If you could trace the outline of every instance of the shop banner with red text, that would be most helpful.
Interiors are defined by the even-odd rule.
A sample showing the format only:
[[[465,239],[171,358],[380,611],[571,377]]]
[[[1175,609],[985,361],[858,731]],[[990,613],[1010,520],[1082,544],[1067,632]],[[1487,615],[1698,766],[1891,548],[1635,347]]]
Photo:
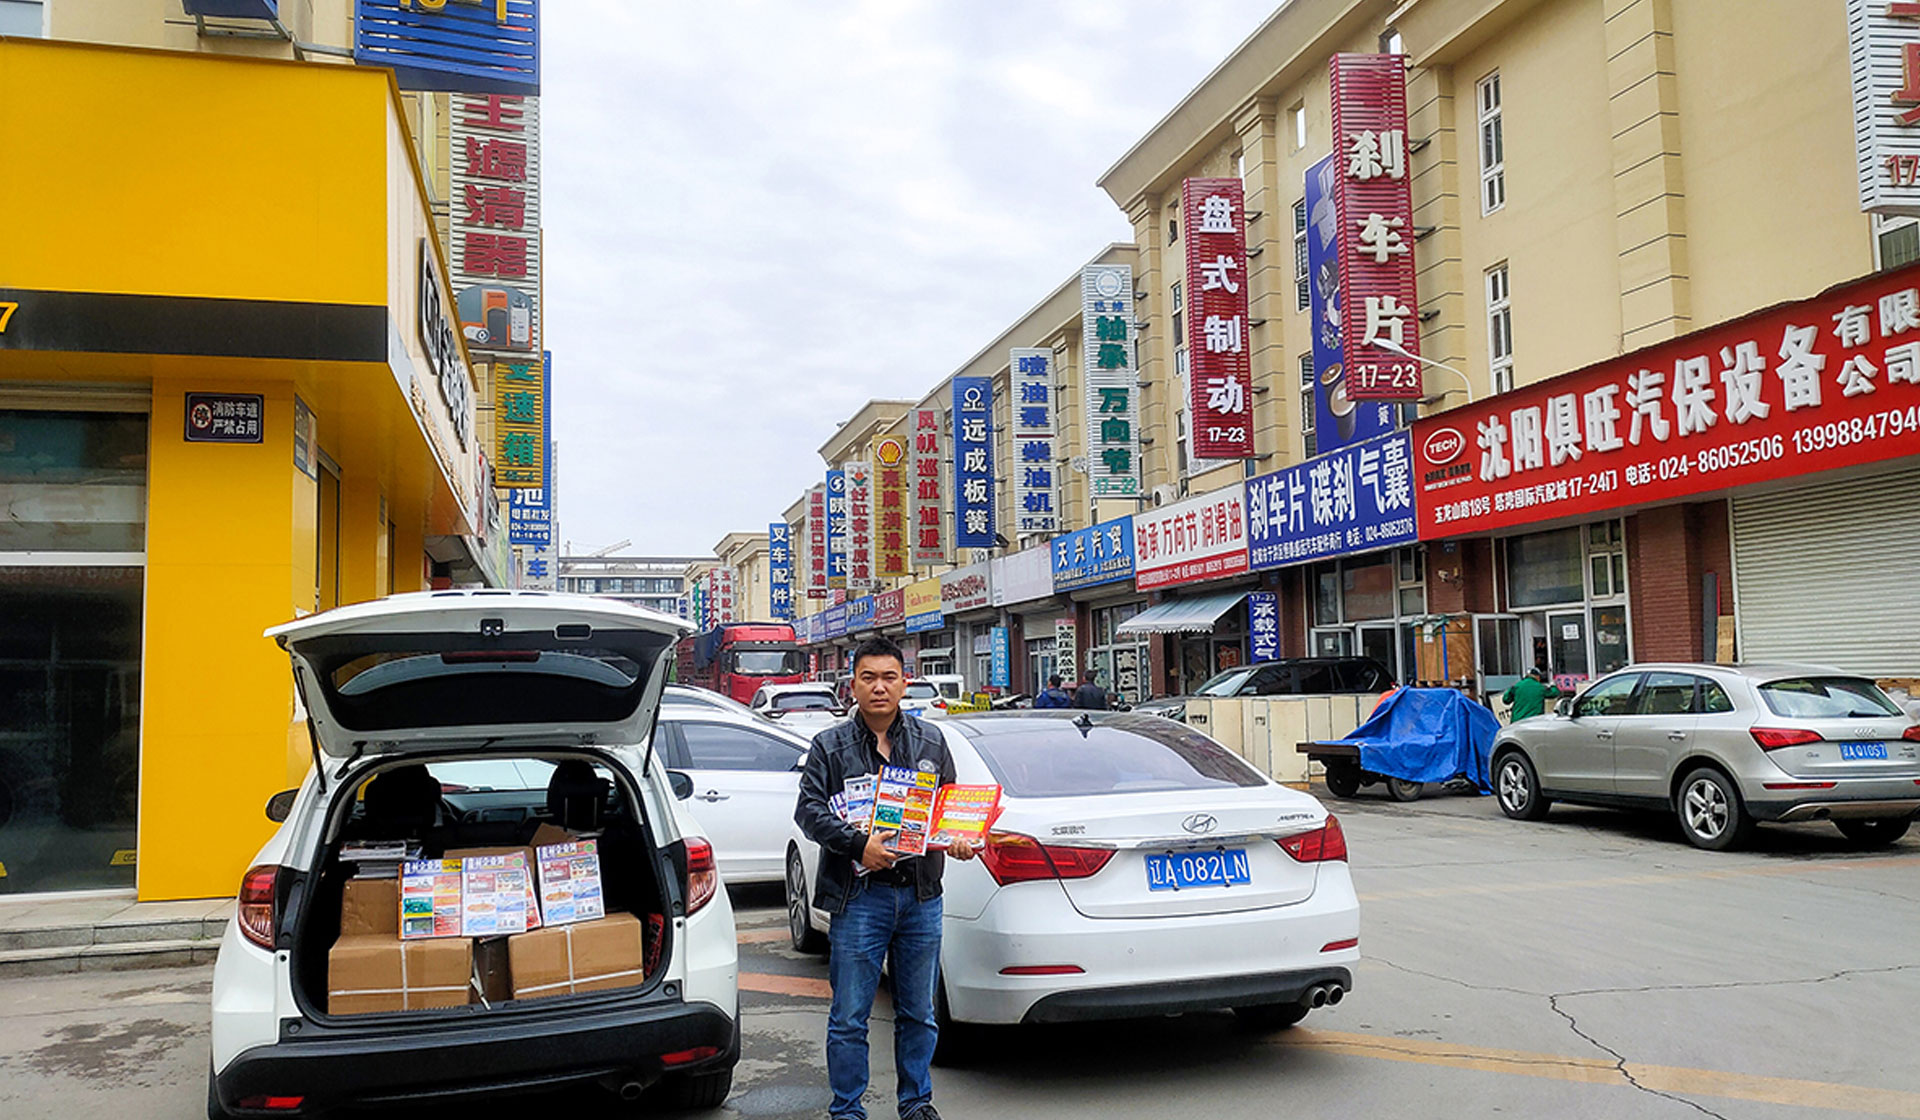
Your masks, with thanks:
[[[1430,539],[1703,496],[1733,488],[1920,453],[1920,265],[1836,287],[1812,299],[1782,305],[1420,421],[1414,427],[1420,537]]]

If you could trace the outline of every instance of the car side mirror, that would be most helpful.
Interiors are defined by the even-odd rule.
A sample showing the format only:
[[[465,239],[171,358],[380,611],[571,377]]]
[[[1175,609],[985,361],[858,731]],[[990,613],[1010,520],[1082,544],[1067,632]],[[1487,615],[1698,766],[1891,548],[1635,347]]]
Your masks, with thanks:
[[[694,792],[694,782],[690,775],[682,771],[674,770],[669,770],[668,774],[670,787],[676,799],[684,801],[691,798]]]
[[[1555,710],[1558,715],[1569,718],[1573,718],[1574,714],[1573,706],[1574,702],[1572,697],[1560,698],[1556,704]]]
[[[272,795],[266,803],[265,814],[270,821],[281,824],[289,817],[298,793],[298,789],[287,789]]]

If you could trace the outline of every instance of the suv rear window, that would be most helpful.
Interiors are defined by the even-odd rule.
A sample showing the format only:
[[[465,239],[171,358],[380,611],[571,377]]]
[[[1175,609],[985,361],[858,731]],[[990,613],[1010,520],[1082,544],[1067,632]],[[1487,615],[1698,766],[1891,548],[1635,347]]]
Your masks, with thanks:
[[[1759,693],[1770,710],[1776,715],[1794,718],[1833,718],[1899,716],[1902,712],[1872,681],[1862,678],[1836,677],[1798,677],[1767,682],[1759,685]]]
[[[807,692],[793,692],[777,694],[772,699],[771,708],[782,711],[806,711],[829,710],[835,707],[835,699],[830,691]]]
[[[920,700],[929,700],[938,698],[940,694],[938,689],[929,682],[921,681],[913,681],[908,684],[905,693],[905,698]]]
[[[1267,779],[1221,745],[1183,725],[1157,717],[1125,716],[1102,720],[1086,730],[1066,719],[1027,719],[971,723],[967,735],[1007,795],[1027,797],[1073,796],[1171,790],[1195,790],[1266,785]]]

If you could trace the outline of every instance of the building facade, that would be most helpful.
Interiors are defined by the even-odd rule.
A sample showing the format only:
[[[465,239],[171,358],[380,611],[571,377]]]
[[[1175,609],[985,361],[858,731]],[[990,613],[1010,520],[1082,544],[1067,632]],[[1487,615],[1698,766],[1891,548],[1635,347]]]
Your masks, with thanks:
[[[1920,675],[1920,602],[1903,590],[1913,574],[1914,394],[1910,263],[1920,246],[1913,219],[1862,213],[1844,5],[1771,4],[1763,20],[1735,1],[1297,0],[1283,6],[1099,180],[1133,225],[1131,340],[1137,377],[1139,495],[1093,501],[1074,491],[1093,452],[1085,408],[1063,406],[1055,456],[1069,467],[1055,531],[951,556],[879,590],[927,602],[926,581],[951,583],[984,562],[989,610],[949,596],[937,619],[892,626],[924,660],[986,685],[996,645],[1008,648],[1010,691],[1030,691],[1040,666],[1099,672],[1124,695],[1177,693],[1256,655],[1370,654],[1403,680],[1495,692],[1535,664],[1572,686],[1636,659],[1813,659],[1900,684]],[[1410,212],[1395,241],[1412,259],[1416,308],[1405,327],[1421,371],[1414,401],[1378,405],[1345,397],[1347,370],[1315,345],[1340,332],[1336,277],[1356,251],[1358,215],[1341,215],[1336,179],[1353,176],[1355,134],[1334,135],[1333,59],[1341,55],[1400,55],[1404,69],[1405,143],[1386,164],[1406,179]],[[1201,329],[1181,194],[1195,180],[1239,184],[1246,306],[1249,456],[1210,461],[1195,455],[1191,370],[1216,336]],[[1064,401],[1088,367],[1074,322],[1055,333],[1024,320],[934,388],[927,401],[950,406],[952,377],[994,380],[998,510],[1014,510],[1008,347],[1052,347]],[[850,591],[808,601],[807,637],[841,654],[871,614]],[[1018,581],[1025,545],[1053,545],[1052,587]],[[805,501],[787,511],[796,540],[805,540]]]
[[[449,94],[355,57],[355,26],[387,0],[219,4],[230,15],[201,19],[192,0],[10,0],[0,10],[0,125],[8,137],[0,199],[11,219],[0,233],[0,491],[13,515],[0,533],[0,893],[132,887],[143,900],[228,896],[273,824],[259,810],[269,795],[303,780],[312,750],[284,654],[261,635],[268,626],[333,606],[429,587],[503,585],[512,580],[488,364],[460,320],[460,256],[449,236]],[[515,0],[514,17],[530,25],[532,5]]]
[[[556,589],[561,592],[611,597],[630,604],[678,616],[688,584],[688,567],[697,560],[684,557],[616,556],[563,556],[558,560]]]

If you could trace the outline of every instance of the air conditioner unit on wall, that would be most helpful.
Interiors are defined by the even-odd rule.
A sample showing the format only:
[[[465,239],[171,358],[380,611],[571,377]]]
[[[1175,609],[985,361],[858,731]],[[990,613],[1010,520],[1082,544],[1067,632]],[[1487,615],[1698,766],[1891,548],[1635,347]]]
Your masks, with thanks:
[[[1172,484],[1163,484],[1154,486],[1151,492],[1152,505],[1156,508],[1179,499],[1181,495],[1179,486]]]

